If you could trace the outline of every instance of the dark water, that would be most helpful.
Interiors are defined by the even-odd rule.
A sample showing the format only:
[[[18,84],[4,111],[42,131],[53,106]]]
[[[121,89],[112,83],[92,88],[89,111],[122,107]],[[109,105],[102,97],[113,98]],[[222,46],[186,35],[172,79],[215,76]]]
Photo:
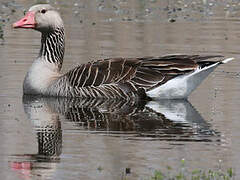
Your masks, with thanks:
[[[240,133],[239,113],[240,99],[239,44],[240,40],[239,25],[239,11],[240,5],[238,1],[136,1],[62,1],[49,1],[57,7],[63,16],[66,32],[66,52],[63,70],[65,72],[76,65],[90,60],[111,57],[127,57],[156,56],[172,53],[203,54],[222,54],[237,59],[232,62],[216,69],[187,100],[150,102],[83,100],[59,98],[45,98],[22,96],[22,84],[25,74],[39,50],[40,33],[29,30],[11,30],[11,23],[22,17],[24,9],[32,5],[33,1],[21,0],[10,4],[1,2],[1,18],[8,19],[4,23],[4,39],[0,46],[0,174],[5,179],[121,179],[125,177],[129,179],[143,179],[149,177],[157,169],[165,169],[168,165],[178,170],[181,160],[185,159],[187,168],[192,169],[200,168],[204,170],[221,168],[225,170],[232,167],[238,176],[240,165],[239,143]]]

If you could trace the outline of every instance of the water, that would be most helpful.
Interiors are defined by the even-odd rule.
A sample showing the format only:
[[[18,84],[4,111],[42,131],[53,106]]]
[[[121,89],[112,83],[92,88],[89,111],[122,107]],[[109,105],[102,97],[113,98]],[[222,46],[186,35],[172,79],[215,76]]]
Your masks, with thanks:
[[[22,16],[22,10],[32,5],[32,1],[21,0],[3,9],[5,18],[9,17],[9,21],[4,22],[4,39],[0,46],[0,145],[0,175],[6,179],[120,179],[126,177],[130,179],[143,179],[149,177],[157,169],[164,169],[168,166],[179,169],[181,159],[185,159],[187,168],[192,169],[200,168],[204,170],[221,168],[225,170],[232,167],[238,176],[240,167],[239,151],[240,147],[239,140],[240,135],[239,128],[240,86],[239,57],[240,43],[238,13],[239,3],[230,1],[219,2],[211,1],[134,1],[130,3],[124,1],[51,1],[54,6],[58,7],[64,19],[66,32],[66,52],[63,67],[64,72],[77,65],[91,60],[109,57],[131,57],[156,56],[172,53],[201,54],[222,54],[229,57],[235,57],[236,61],[220,66],[193,92],[188,101],[133,102],[99,101],[82,101],[74,99],[52,98],[22,97],[22,84],[25,74],[39,50],[40,33],[30,30],[11,30],[11,24]],[[9,11],[14,4],[16,12]]]

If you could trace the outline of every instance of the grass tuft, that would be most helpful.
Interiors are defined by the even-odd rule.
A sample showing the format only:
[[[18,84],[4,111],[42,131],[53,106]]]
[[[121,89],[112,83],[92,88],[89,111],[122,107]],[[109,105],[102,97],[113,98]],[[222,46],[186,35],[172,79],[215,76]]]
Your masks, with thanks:
[[[234,173],[232,168],[227,169],[225,172],[220,169],[213,171],[215,170],[211,170],[205,171],[200,169],[196,169],[190,172],[188,171],[186,167],[182,168],[185,164],[185,162],[181,161],[181,165],[182,165],[181,169],[176,173],[170,172],[174,169],[168,167],[167,165],[167,173],[165,173],[159,170],[155,170],[153,174],[150,178],[150,180],[233,180],[234,178]]]

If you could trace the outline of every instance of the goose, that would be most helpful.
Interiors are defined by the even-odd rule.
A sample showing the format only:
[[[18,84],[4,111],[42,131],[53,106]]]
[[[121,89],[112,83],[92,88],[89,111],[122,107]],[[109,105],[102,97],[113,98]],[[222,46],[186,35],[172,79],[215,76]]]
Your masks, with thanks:
[[[64,55],[64,44],[65,40],[63,20],[58,12],[50,4],[39,4],[31,7],[23,18],[13,24],[13,28],[33,29],[41,32],[41,47],[38,57],[34,60],[25,77],[23,84],[23,93],[31,95],[88,98],[125,99],[130,99],[134,98],[141,99],[147,98],[154,99],[186,99],[191,93],[218,65],[227,63],[235,58],[225,58],[220,55],[187,55],[177,54],[154,57],[126,58],[111,58],[92,61],[78,66],[70,70],[63,75],[60,71],[62,66]]]

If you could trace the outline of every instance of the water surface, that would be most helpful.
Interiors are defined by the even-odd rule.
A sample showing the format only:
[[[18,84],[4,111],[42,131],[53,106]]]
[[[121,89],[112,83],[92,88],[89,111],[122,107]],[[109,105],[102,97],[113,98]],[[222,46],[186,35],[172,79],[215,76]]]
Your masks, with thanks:
[[[129,4],[125,1],[50,1],[59,9],[65,23],[66,35],[66,51],[63,72],[79,64],[95,59],[100,59],[108,57],[131,57],[156,56],[172,53],[201,54],[220,54],[230,57],[236,57],[235,61],[217,68],[187,100],[151,102],[117,101],[89,101],[60,98],[45,98],[22,96],[22,82],[28,69],[39,50],[40,33],[30,30],[11,30],[11,23],[20,18],[24,9],[32,5],[33,1],[21,0],[3,9],[9,18],[4,27],[4,41],[1,41],[0,50],[0,141],[1,177],[7,179],[120,179],[126,176],[130,179],[142,179],[151,175],[155,169],[164,169],[168,166],[179,169],[181,159],[185,159],[187,168],[192,169],[198,168],[207,170],[220,168],[225,169],[232,167],[238,175],[240,165],[239,142],[240,133],[239,115],[240,99],[239,48],[240,37],[239,30],[238,9],[239,5],[229,1],[223,3],[203,1],[177,1],[133,1]],[[15,12],[9,13],[14,4]]]

